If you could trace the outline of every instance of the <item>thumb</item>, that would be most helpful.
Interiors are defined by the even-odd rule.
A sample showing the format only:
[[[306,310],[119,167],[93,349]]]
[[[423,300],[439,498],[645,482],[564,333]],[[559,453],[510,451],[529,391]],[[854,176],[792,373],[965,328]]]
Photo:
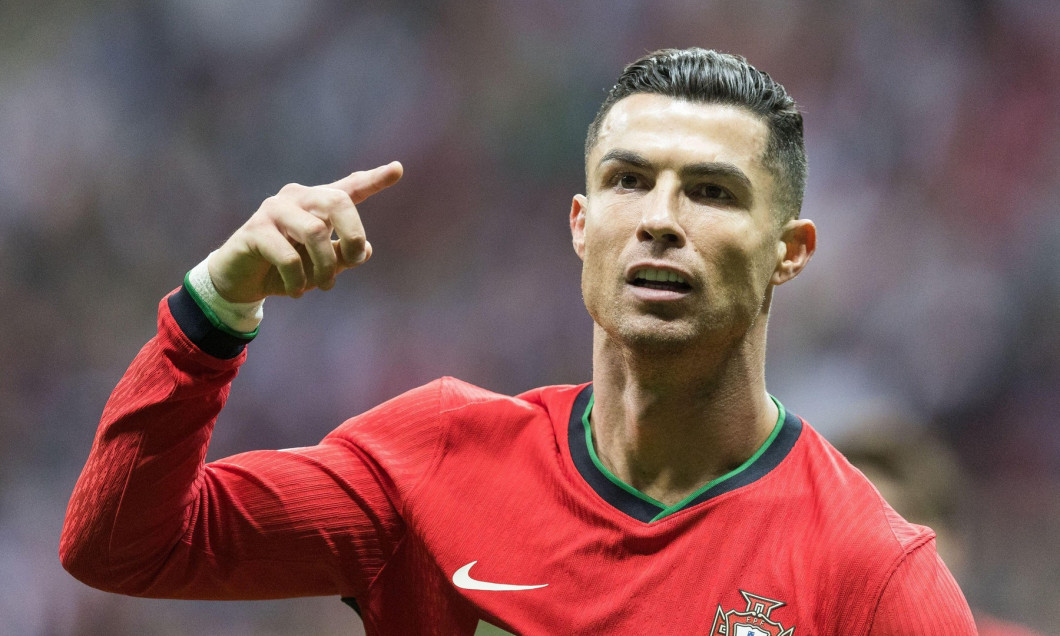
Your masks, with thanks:
[[[366,171],[357,171],[326,186],[347,192],[354,204],[358,204],[372,195],[396,183],[403,176],[403,165],[396,160],[385,165]]]

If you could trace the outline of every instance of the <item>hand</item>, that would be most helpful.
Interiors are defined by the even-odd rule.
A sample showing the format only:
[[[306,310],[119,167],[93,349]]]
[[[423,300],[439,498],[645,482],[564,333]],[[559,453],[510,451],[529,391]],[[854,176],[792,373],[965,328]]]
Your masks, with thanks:
[[[208,267],[211,278],[220,295],[229,302],[254,302],[271,295],[300,296],[312,288],[331,289],[337,274],[366,262],[373,252],[355,206],[370,196],[396,183],[403,174],[403,166],[397,161],[368,171],[359,171],[330,184],[312,187],[295,184],[285,185],[278,194],[265,200],[254,214],[209,258]]]

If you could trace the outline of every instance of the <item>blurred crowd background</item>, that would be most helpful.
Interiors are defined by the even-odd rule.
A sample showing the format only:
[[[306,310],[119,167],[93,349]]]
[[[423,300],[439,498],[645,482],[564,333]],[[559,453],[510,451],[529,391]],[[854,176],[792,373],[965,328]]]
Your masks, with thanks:
[[[571,195],[583,191],[582,145],[586,126],[624,64],[653,49],[697,45],[742,54],[787,86],[805,110],[810,179],[803,215],[819,224],[819,250],[807,272],[777,293],[767,375],[771,392],[837,442],[883,420],[937,436],[955,457],[954,523],[963,537],[964,557],[951,564],[974,608],[1060,635],[1060,271],[1060,4],[1053,0],[561,1],[129,0],[11,0],[0,4],[0,632],[7,634],[233,634],[360,633],[359,619],[336,598],[247,603],[134,600],[88,589],[61,570],[56,551],[65,505],[88,451],[105,400],[131,358],[154,332],[156,303],[269,196],[288,182],[318,184],[398,158],[407,168],[403,183],[360,206],[376,254],[368,266],[342,277],[334,291],[266,302],[266,318],[217,428],[209,456],[314,443],[342,419],[444,373],[502,392],[589,380],[591,324],[578,295],[579,262],[570,248],[567,220]]]

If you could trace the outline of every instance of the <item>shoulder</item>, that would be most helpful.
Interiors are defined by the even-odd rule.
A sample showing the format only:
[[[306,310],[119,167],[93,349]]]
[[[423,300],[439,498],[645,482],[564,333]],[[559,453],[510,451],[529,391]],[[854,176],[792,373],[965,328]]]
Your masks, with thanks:
[[[568,405],[587,384],[571,385],[551,385],[534,388],[512,396],[495,392],[453,377],[444,376],[426,386],[438,385],[445,395],[448,405],[452,408],[474,404],[494,404],[501,408],[509,406],[516,408],[550,408],[565,401]]]
[[[970,636],[977,633],[971,611],[956,581],[937,554],[933,540],[929,540],[907,552],[890,574],[882,591],[873,614],[869,636],[897,634],[938,634],[942,636]]]
[[[816,593],[825,597],[835,597],[847,607],[847,618],[858,624],[874,624],[876,630],[919,618],[909,608],[915,598],[946,597],[947,623],[966,625],[967,606],[951,576],[937,556],[934,543],[935,533],[929,528],[908,522],[893,509],[869,480],[820,434],[804,421],[800,437],[780,472],[788,496],[783,503],[786,514],[799,521],[790,525],[801,560],[822,574],[813,584]],[[870,633],[925,633],[929,632],[900,631]],[[967,634],[958,630],[944,634]]]
[[[573,401],[577,386],[552,386],[536,388],[516,396],[510,396],[491,391],[456,378],[445,376],[405,392],[361,414],[347,420],[327,437],[332,438],[362,437],[376,430],[390,438],[401,431],[417,434],[442,433],[451,421],[459,420],[462,428],[473,427],[476,423],[491,427],[502,427],[506,424],[542,415],[547,416],[556,409],[562,409],[562,403]]]
[[[481,467],[491,461],[503,462],[508,454],[529,448],[528,444],[555,446],[550,423],[555,405],[564,401],[568,387],[542,387],[517,396],[502,395],[452,377],[442,377],[427,384],[414,388],[346,421],[326,437],[323,443],[337,445],[371,463],[403,492],[410,492],[440,470],[442,465],[464,471],[468,465]]]
[[[492,391],[453,377],[444,376],[428,384],[408,392],[394,399],[397,403],[424,401],[432,403],[441,415],[465,420],[485,417],[493,425],[501,424],[511,418],[521,419],[530,416],[549,415],[565,411],[569,414],[570,407],[583,385],[559,385],[538,387],[516,395],[508,395]]]
[[[825,540],[831,552],[853,564],[861,564],[884,570],[892,570],[906,555],[934,538],[934,533],[930,528],[910,523],[895,512],[872,483],[820,434],[804,421],[802,433],[792,453],[788,477],[793,483],[792,498],[796,505],[808,507],[814,511],[817,535]]]
[[[454,423],[452,437],[469,438],[476,442],[513,440],[519,435],[533,431],[534,436],[546,434],[551,439],[553,423],[565,423],[570,415],[572,404],[584,386],[564,385],[538,387],[516,395],[507,395],[493,392],[453,378],[441,378],[443,415]]]
[[[505,397],[453,378],[444,377],[411,389],[345,421],[325,437],[321,445],[331,447],[372,467],[377,476],[387,475],[383,481],[391,484],[402,497],[409,495],[436,470],[441,460],[453,447],[453,430],[463,435],[466,425],[454,425],[454,414],[476,405],[489,405],[504,401]]]

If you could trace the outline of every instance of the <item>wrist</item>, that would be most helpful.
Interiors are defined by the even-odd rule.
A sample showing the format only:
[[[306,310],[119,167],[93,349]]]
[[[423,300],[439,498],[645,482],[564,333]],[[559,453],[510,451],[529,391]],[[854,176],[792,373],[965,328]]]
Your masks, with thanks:
[[[209,272],[208,261],[217,251],[215,251],[188,272],[185,278],[185,286],[189,292],[214,326],[232,335],[244,338],[251,338],[256,334],[263,316],[263,300],[244,303],[231,302],[223,298],[216,288]]]

